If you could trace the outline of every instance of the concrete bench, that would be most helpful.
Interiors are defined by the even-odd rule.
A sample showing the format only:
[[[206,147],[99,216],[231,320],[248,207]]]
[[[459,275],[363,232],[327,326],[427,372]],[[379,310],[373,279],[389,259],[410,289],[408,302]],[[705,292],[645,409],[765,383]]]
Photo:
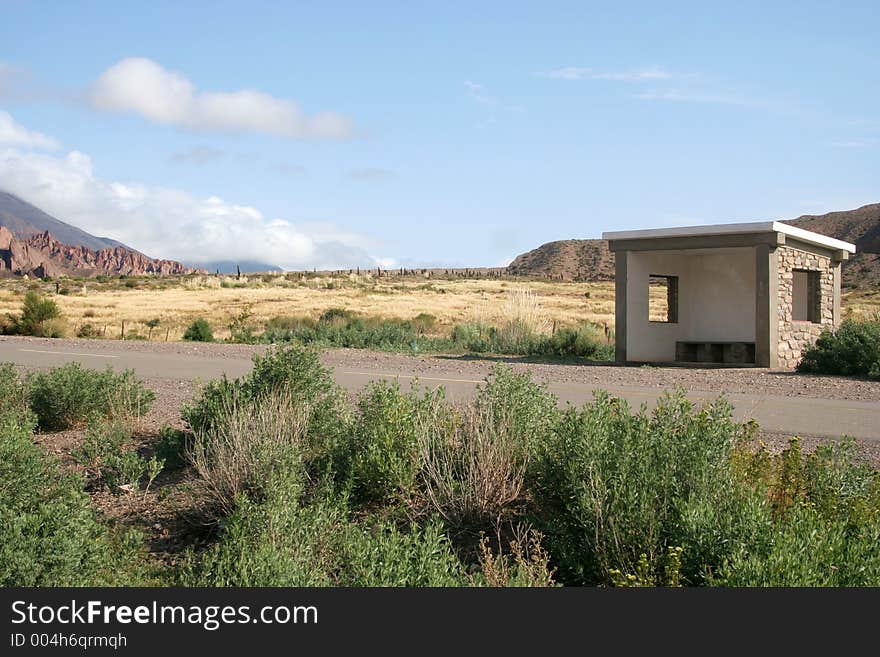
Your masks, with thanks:
[[[676,362],[711,363],[740,364],[755,364],[755,343],[751,342],[725,341],[676,341]]]

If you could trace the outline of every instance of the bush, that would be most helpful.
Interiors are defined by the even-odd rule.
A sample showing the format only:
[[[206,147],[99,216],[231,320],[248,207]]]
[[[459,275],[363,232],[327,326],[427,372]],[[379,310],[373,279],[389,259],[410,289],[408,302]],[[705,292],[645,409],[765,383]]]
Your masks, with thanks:
[[[600,393],[592,405],[567,411],[560,425],[547,439],[534,472],[535,521],[544,534],[551,553],[559,566],[561,581],[572,584],[614,583],[614,572],[637,573],[640,561],[646,560],[651,570],[658,569],[671,547],[684,547],[683,572],[686,583],[702,583],[709,569],[716,569],[737,544],[750,544],[763,519],[760,502],[736,482],[729,458],[734,445],[749,437],[748,429],[731,421],[731,406],[721,399],[696,412],[681,391],[661,399],[651,416],[644,410],[631,416],[625,402]]]
[[[479,544],[479,571],[469,576],[470,584],[476,586],[505,587],[547,587],[555,585],[554,578],[555,571],[550,564],[551,557],[541,545],[541,534],[532,530],[521,526],[515,528],[514,537],[509,543],[509,549],[506,554],[499,548],[497,552],[492,547],[490,539],[485,535],[481,537]],[[498,543],[502,543],[499,535]]]
[[[188,461],[188,454],[192,447],[192,435],[165,425],[160,431],[159,441],[156,447],[155,456],[165,464],[165,469],[170,470],[175,470],[184,467]]]
[[[203,318],[198,318],[188,327],[184,333],[183,338],[185,341],[208,342],[213,342],[214,339],[211,327],[207,320]]]
[[[42,337],[63,337],[65,329],[65,324],[60,310],[55,302],[46,298],[36,289],[31,289],[26,292],[21,313],[18,317],[10,317],[10,321],[6,326],[5,331],[12,334]]]
[[[803,455],[796,437],[781,454],[773,456],[761,447],[756,453],[739,454],[736,463],[743,479],[751,485],[769,502],[772,513],[772,530],[762,541],[735,553],[720,572],[716,583],[732,586],[876,586],[880,579],[880,555],[876,549],[880,534],[880,473],[858,459],[856,444],[851,440],[819,446],[813,454]]]
[[[563,358],[578,358],[601,361],[612,360],[614,356],[614,346],[606,341],[599,332],[599,328],[595,324],[585,323],[574,327],[562,327],[551,336],[543,349],[545,353],[539,355],[550,355]]]
[[[498,327],[478,323],[455,325],[452,334],[452,343],[468,352],[573,359],[608,360],[613,359],[614,349],[600,334],[598,329],[595,325],[587,323],[572,327],[562,327],[552,335],[539,334],[532,331],[528,325],[518,320],[511,320]]]
[[[798,507],[789,514],[785,521],[779,524],[767,546],[759,550],[741,550],[721,569],[717,583],[729,586],[876,586],[880,580],[880,558],[877,547],[880,536],[880,522],[874,521],[857,525],[838,519],[829,520],[808,507]]]
[[[473,402],[454,417],[441,411],[423,417],[419,427],[420,467],[422,491],[430,505],[457,531],[468,531],[473,534],[495,528],[520,500],[528,464],[539,444],[547,438],[560,420],[556,400],[544,387],[533,382],[528,374],[515,374],[508,368],[498,366],[493,369],[491,381],[479,389]]]
[[[37,416],[40,428],[47,430],[62,430],[76,426],[95,416],[131,421],[141,417],[148,411],[155,397],[152,391],[144,387],[131,370],[116,374],[109,365],[104,371],[83,368],[78,362],[73,362],[44,372],[36,372],[29,375],[26,380],[31,408]]]
[[[257,502],[265,497],[267,487],[277,470],[287,470],[287,476],[294,476],[302,463],[311,410],[287,392],[277,392],[253,402],[238,403],[234,400],[215,417],[212,425],[196,431],[189,457],[209,501],[209,514],[220,517],[231,514],[242,494]]]
[[[0,363],[0,418],[12,418],[21,426],[30,426],[35,420],[30,408],[27,388],[16,373],[14,363]]]
[[[344,395],[334,382],[329,371],[321,365],[317,353],[303,347],[293,345],[271,351],[263,356],[255,355],[252,371],[243,378],[232,380],[225,377],[208,383],[190,404],[183,409],[183,417],[196,436],[208,436],[224,426],[224,421],[231,409],[242,408],[252,412],[264,402],[278,396],[287,397],[303,412],[307,411],[308,423],[306,434],[303,440],[304,459],[313,475],[320,471],[327,472],[344,443],[347,430],[348,414],[344,401]]]
[[[413,322],[403,320],[356,317],[348,311],[337,309],[330,309],[323,313],[319,320],[288,318],[276,318],[267,323],[265,332],[259,337],[262,342],[277,343],[297,342],[308,345],[381,350],[428,351],[439,351],[449,347],[449,341],[442,339],[425,337],[421,326],[417,329]]]
[[[880,318],[869,320],[845,319],[836,330],[824,330],[814,345],[807,347],[797,367],[797,371],[824,374],[857,375],[880,379]]]
[[[509,418],[503,410],[490,407],[467,406],[452,424],[431,422],[420,427],[421,477],[424,495],[436,511],[458,531],[469,530],[473,532],[495,526],[501,519],[506,509],[518,499],[522,490],[526,465],[525,454],[518,443]]]
[[[89,323],[85,323],[78,329],[76,334],[78,338],[97,338],[100,334],[97,328],[93,324]]]
[[[122,533],[111,531],[97,519],[78,477],[62,474],[55,460],[46,456],[32,440],[32,424],[22,422],[21,416],[4,412],[0,416],[0,513],[0,586],[78,586],[139,585],[146,581],[140,537],[132,531]]]
[[[164,460],[154,456],[149,459],[143,458],[135,451],[126,450],[124,445],[132,440],[131,429],[118,421],[95,420],[90,426],[81,445],[71,452],[75,461],[83,466],[94,484],[103,483],[114,493],[139,489],[141,480],[146,476],[148,480],[146,485],[147,489],[164,467]]]
[[[226,522],[219,541],[201,554],[190,554],[181,572],[181,585],[188,586],[458,586],[466,583],[464,571],[446,539],[441,525],[429,522],[424,528],[412,525],[403,531],[384,521],[352,523],[343,502],[322,499],[305,506],[297,502],[301,491],[297,483],[278,478],[270,488],[272,495],[260,504],[242,495],[236,511]]]
[[[417,334],[422,335],[432,332],[435,328],[437,321],[436,317],[432,314],[423,312],[418,314],[417,316],[413,318],[411,323],[413,328]]]
[[[380,381],[371,384],[362,392],[358,402],[358,413],[351,430],[349,463],[342,466],[347,466],[354,503],[362,506],[397,501],[408,502],[414,495],[419,465],[418,459],[420,430],[425,426],[433,425],[442,415],[442,393],[401,393],[399,385]]]

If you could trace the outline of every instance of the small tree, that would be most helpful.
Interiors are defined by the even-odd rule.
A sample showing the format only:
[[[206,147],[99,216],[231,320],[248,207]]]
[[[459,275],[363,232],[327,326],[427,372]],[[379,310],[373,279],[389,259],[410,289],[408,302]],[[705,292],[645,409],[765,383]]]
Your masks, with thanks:
[[[210,342],[214,340],[212,330],[210,324],[203,318],[198,318],[187,328],[182,338],[187,341]]]
[[[151,336],[154,329],[158,327],[161,323],[161,319],[156,318],[148,320],[145,324],[148,328],[148,340],[151,340]]]
[[[25,296],[21,315],[15,318],[12,325],[12,332],[17,334],[53,337],[57,327],[51,328],[52,320],[57,320],[61,318],[61,312],[55,302],[42,296],[37,290],[29,290]]]

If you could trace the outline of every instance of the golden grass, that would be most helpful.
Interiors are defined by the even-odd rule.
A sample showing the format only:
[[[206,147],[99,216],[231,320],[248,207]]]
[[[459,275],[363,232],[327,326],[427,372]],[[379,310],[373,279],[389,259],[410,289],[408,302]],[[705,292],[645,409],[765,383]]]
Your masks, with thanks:
[[[844,317],[852,317],[858,319],[875,319],[880,318],[880,289],[874,289],[853,291],[844,293],[841,299],[842,313]]]
[[[457,278],[361,274],[294,274],[253,276],[237,279],[233,276],[146,277],[124,281],[119,279],[39,282],[16,279],[0,279],[0,315],[19,312],[26,287],[36,285],[60,305],[72,336],[85,324],[91,324],[103,338],[120,338],[124,321],[126,334],[135,333],[144,337],[151,333],[146,321],[160,319],[160,325],[152,330],[152,340],[180,340],[187,326],[197,317],[207,318],[219,340],[230,336],[229,323],[243,312],[252,313],[248,323],[260,329],[268,319],[280,316],[317,317],[328,308],[344,308],[364,316],[409,319],[426,312],[437,317],[436,333],[446,333],[455,324],[474,321],[498,325],[517,318],[540,332],[588,320],[612,328],[614,323],[614,283],[592,283],[535,281],[489,278]],[[843,316],[864,317],[880,315],[880,290],[846,292],[842,298]],[[665,289],[652,286],[650,298],[653,314],[665,303]]]
[[[246,278],[203,276],[182,278],[138,279],[138,287],[128,288],[115,279],[108,283],[84,281],[64,283],[69,293],[55,294],[55,283],[40,283],[41,289],[57,302],[68,322],[71,335],[88,322],[105,338],[120,338],[123,320],[126,334],[134,331],[145,337],[150,332],[145,322],[157,318],[162,323],[151,332],[154,340],[179,340],[188,325],[199,316],[210,321],[217,339],[229,336],[228,324],[244,311],[252,313],[248,323],[260,328],[270,318],[281,316],[317,317],[328,308],[344,308],[364,316],[409,319],[426,312],[437,317],[437,330],[444,333],[455,324],[477,320],[498,325],[516,315],[543,327],[590,321],[613,326],[614,283],[579,283],[485,279],[432,279],[419,276],[384,276],[380,278],[369,275],[305,276],[298,280],[280,275]],[[7,280],[0,282],[0,314],[19,312],[27,282]]]

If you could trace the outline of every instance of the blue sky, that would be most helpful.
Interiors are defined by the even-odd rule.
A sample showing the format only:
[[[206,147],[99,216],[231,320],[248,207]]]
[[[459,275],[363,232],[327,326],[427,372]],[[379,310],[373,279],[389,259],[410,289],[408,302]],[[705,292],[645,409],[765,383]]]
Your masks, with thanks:
[[[504,264],[517,254],[553,239],[598,237],[603,230],[783,218],[880,202],[880,46],[876,37],[880,8],[876,2],[718,3],[459,2],[429,3],[34,2],[0,0],[0,185],[92,232],[116,237],[153,255],[196,261],[216,259],[260,259],[290,268],[391,264],[488,266]]]

